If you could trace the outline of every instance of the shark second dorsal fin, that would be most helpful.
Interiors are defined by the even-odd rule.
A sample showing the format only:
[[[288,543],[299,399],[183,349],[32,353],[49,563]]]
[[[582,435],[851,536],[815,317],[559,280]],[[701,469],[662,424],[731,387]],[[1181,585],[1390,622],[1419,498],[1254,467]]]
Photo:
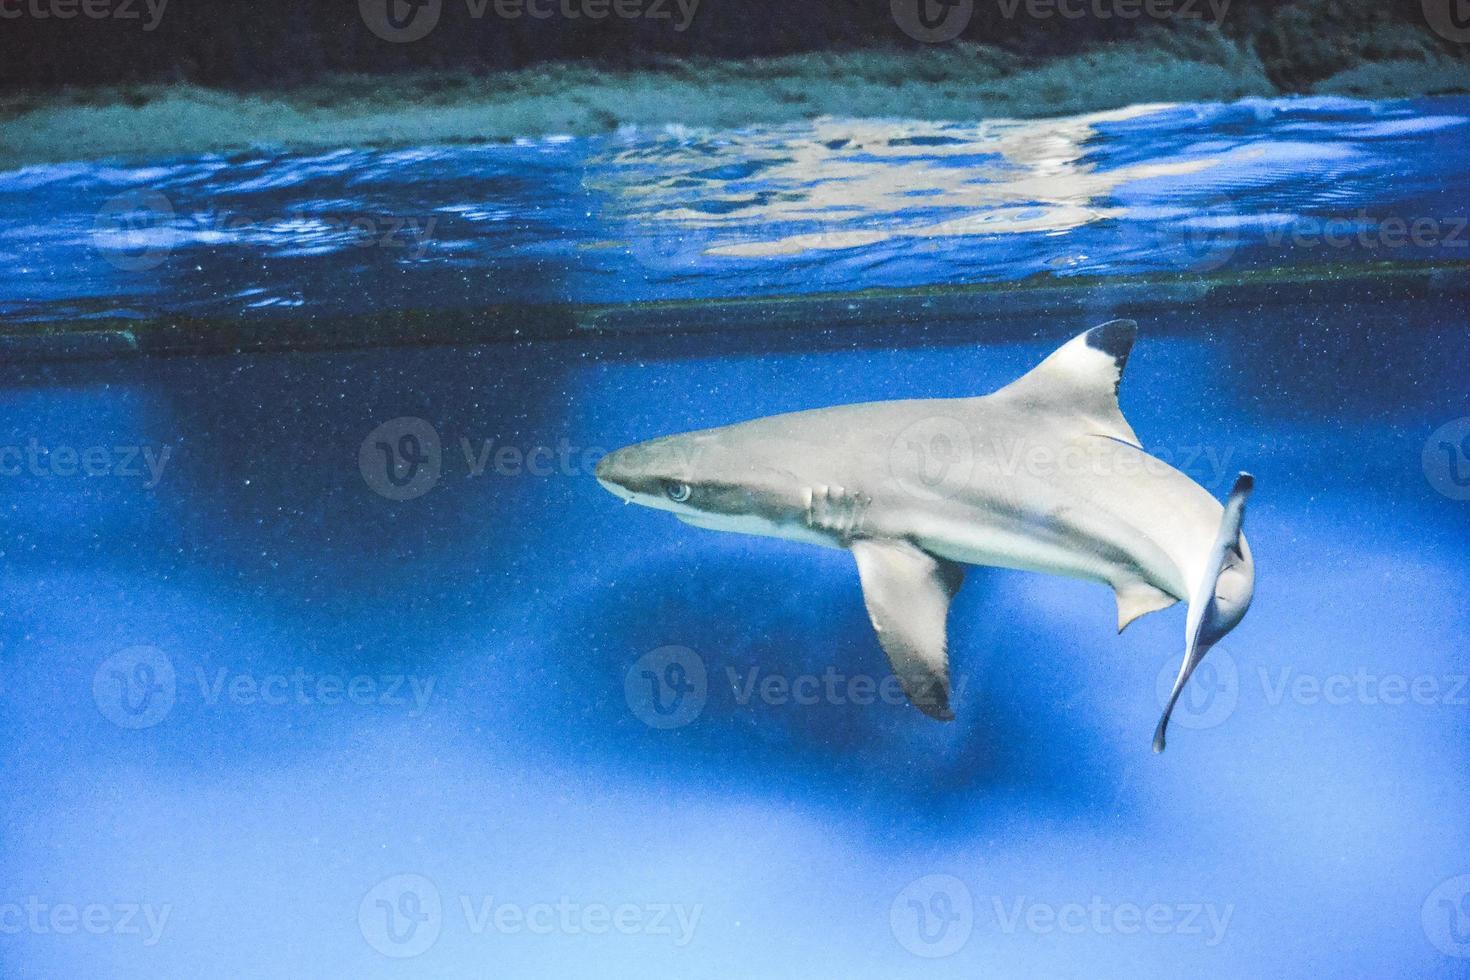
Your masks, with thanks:
[[[1177,602],[1177,598],[1140,579],[1114,586],[1117,606],[1118,622],[1117,628],[1120,633],[1135,620],[1146,614],[1167,608]]]
[[[1077,416],[1092,424],[1096,434],[1111,436],[1139,447],[1137,437],[1123,416],[1118,403],[1118,391],[1122,375],[1137,334],[1137,323],[1131,320],[1113,320],[1079,335],[1058,349],[1032,370],[996,393],[996,397],[1020,403],[1032,411],[1059,413]]]

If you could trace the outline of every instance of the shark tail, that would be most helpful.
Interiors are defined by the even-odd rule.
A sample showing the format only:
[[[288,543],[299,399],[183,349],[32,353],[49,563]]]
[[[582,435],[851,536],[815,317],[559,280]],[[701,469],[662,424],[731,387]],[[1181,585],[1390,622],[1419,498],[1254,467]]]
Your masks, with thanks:
[[[1254,486],[1254,477],[1242,471],[1237,478],[1225,505],[1218,532],[1205,566],[1205,572],[1192,597],[1186,623],[1187,644],[1184,660],[1154,735],[1153,751],[1157,753],[1164,751],[1166,731],[1171,714],[1189,678],[1211,648],[1240,622],[1252,601],[1254,586],[1254,569],[1248,546],[1241,532],[1247,499]]]

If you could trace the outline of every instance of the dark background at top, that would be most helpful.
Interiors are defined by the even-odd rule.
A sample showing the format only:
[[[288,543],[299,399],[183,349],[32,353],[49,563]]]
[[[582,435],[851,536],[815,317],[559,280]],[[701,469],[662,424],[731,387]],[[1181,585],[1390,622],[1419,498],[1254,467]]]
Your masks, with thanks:
[[[496,71],[552,61],[580,60],[634,68],[670,58],[706,57],[737,58],[876,47],[923,49],[897,29],[886,0],[703,0],[689,30],[678,34],[667,21],[608,19],[598,21],[468,18],[462,0],[447,0],[443,22],[429,38],[408,45],[384,42],[365,28],[355,0],[171,0],[157,29],[145,33],[139,24],[77,17],[67,20],[22,17],[0,20],[0,86],[35,89],[80,84],[183,81],[233,88],[281,87],[336,73],[391,73],[416,70]],[[1428,32],[1419,0],[1233,0],[1222,25],[1223,32],[1256,50],[1274,81],[1287,92],[1365,59],[1402,53],[1373,48],[1403,44],[1378,40],[1413,30],[1430,46],[1453,48]],[[1047,57],[1151,31],[1198,31],[1199,23],[1117,19],[1003,17],[999,0],[976,0],[974,15],[960,40],[997,45],[1022,56]],[[25,10],[37,0],[5,0],[10,10]],[[143,15],[142,0],[128,0]]]

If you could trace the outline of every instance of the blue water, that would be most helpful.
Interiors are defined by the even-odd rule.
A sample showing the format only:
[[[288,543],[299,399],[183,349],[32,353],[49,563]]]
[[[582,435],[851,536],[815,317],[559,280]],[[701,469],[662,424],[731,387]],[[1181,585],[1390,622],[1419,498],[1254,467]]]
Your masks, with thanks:
[[[1161,693],[1181,657],[1182,608],[1150,615],[1117,636],[1113,598],[1097,585],[1015,572],[973,569],[950,615],[957,721],[945,726],[851,683],[888,678],[846,554],[699,530],[615,500],[588,473],[599,451],[658,434],[845,401],[982,394],[1014,378],[1076,332],[1126,310],[1108,293],[1056,311],[978,322],[964,336],[872,310],[858,332],[811,325],[750,333],[592,335],[543,343],[6,364],[0,389],[0,792],[0,973],[7,977],[811,977],[1466,977],[1470,951],[1470,670],[1465,653],[1470,533],[1470,310],[1452,284],[1413,296],[1334,288],[1329,274],[1306,296],[1171,305],[1143,315],[1120,400],[1145,445],[1221,496],[1239,468],[1258,477],[1246,525],[1259,575],[1254,608],[1198,673],[1161,757],[1148,751]],[[397,288],[360,265],[385,262],[420,306],[560,289],[577,301],[901,284],[1024,275],[1056,255],[1101,248],[1106,222],[990,236],[911,235],[812,255],[778,250],[724,269],[714,243],[782,240],[765,221],[663,227],[668,201],[625,202],[621,217],[583,214],[584,173],[561,199],[551,189],[586,147],[549,143],[391,155],[353,151],[333,177],[305,162],[216,161],[213,177],[161,162],[154,179],[206,201],[256,184],[277,203],[384,175],[384,207],[410,192],[462,201],[476,161],[551,212],[546,230],[524,214],[467,245],[462,267],[339,248],[288,257],[266,242],[173,243],[153,270],[125,271],[65,235],[123,168],[50,168],[28,198],[30,236],[7,232],[7,248],[36,250],[5,286],[14,323],[87,309],[239,311],[244,284],[334,311],[391,302]],[[1354,160],[1298,189],[1263,162],[1251,198],[1297,215],[1325,196],[1409,217],[1458,214],[1464,104],[1325,103],[1178,108],[1103,126],[1079,144],[1101,171],[1257,143],[1291,132],[1306,172]],[[386,490],[371,450],[385,423],[439,442],[418,483]],[[648,656],[666,647],[707,682],[686,701],[649,701]],[[1172,253],[1178,270],[1197,264],[1183,241],[1090,261],[1122,282]],[[670,264],[643,264],[616,249],[573,249],[621,221]],[[837,675],[838,692],[806,705],[751,685]],[[679,168],[694,137],[659,136],[626,165]],[[1335,248],[1312,263],[1349,269],[1372,258]],[[731,149],[713,180],[752,180]],[[627,186],[666,196],[671,185],[638,176]],[[439,274],[471,286],[433,293]],[[1445,257],[1392,253],[1397,265]],[[782,131],[738,138],[780,144]]]

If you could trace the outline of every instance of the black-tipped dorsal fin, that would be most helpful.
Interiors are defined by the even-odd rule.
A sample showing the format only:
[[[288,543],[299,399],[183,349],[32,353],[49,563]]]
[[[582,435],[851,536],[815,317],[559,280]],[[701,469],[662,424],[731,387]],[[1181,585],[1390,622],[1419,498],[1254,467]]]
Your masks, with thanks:
[[[1122,439],[1137,446],[1138,439],[1123,416],[1118,403],[1119,384],[1137,334],[1137,322],[1119,319],[1105,323],[1079,335],[1058,349],[1031,371],[996,393],[999,397],[1024,403],[1034,410],[1075,415],[1096,425],[1096,433]]]

